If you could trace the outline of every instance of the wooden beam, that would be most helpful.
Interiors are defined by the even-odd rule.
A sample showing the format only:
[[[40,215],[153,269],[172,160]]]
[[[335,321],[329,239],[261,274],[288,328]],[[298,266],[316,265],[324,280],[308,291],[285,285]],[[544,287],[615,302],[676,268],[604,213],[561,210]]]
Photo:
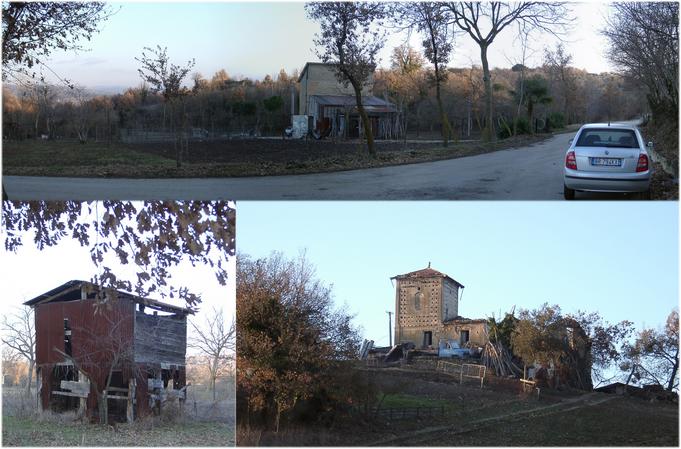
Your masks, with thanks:
[[[84,396],[86,399],[89,393],[85,394],[81,393],[76,393],[60,391],[52,391],[51,394],[53,394],[65,396],[76,397],[83,398]]]

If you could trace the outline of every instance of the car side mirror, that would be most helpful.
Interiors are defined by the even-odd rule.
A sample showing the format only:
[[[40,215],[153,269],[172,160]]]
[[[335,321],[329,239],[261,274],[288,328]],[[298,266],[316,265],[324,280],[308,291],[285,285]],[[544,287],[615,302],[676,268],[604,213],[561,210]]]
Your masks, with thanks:
[[[653,143],[654,142],[650,141],[647,143],[647,147],[652,149],[653,147]]]
[[[569,141],[569,144],[573,144],[572,143],[574,139],[572,137]]]

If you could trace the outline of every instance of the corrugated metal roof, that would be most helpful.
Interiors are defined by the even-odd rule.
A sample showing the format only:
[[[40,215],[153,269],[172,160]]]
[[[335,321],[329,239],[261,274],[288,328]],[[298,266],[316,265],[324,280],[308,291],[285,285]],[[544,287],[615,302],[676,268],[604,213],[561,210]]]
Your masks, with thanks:
[[[89,282],[80,280],[71,280],[51,290],[23,303],[24,305],[35,306],[42,303],[64,301],[72,301],[80,299],[80,289],[82,285],[88,285],[95,289],[99,289],[99,286]],[[172,312],[179,313],[193,314],[194,313],[191,309],[168,304],[152,299],[140,297],[124,291],[116,290],[120,296],[133,301],[136,303],[143,304],[150,307]]]
[[[343,106],[356,107],[356,100],[354,96],[346,95],[311,95],[310,98],[313,98],[319,105],[328,106]],[[381,108],[385,109],[385,112],[396,112],[397,110],[393,104],[381,98],[373,96],[367,96],[362,98],[362,103],[364,107],[368,109],[373,108]]]

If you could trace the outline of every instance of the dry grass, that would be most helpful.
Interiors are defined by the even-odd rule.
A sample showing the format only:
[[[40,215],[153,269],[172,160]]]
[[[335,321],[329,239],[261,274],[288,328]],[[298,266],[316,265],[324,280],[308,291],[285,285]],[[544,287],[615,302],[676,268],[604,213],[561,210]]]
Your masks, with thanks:
[[[176,403],[167,403],[159,416],[151,416],[139,419],[130,424],[115,424],[107,426],[85,423],[76,419],[75,412],[60,413],[46,412],[38,412],[34,396],[27,399],[21,390],[13,388],[3,388],[3,399],[2,446],[233,446],[235,441],[233,405],[231,408],[226,399],[216,403],[218,408],[214,415],[194,417],[188,403],[181,411]]]

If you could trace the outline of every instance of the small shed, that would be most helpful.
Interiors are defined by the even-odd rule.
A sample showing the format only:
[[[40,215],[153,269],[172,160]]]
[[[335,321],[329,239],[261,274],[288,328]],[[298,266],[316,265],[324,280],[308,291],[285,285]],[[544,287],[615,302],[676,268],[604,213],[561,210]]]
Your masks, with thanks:
[[[35,310],[37,388],[40,408],[58,411],[75,410],[81,415],[85,414],[93,419],[104,409],[109,419],[130,421],[154,410],[159,411],[162,403],[169,399],[178,399],[181,404],[186,396],[186,378],[185,361],[187,337],[187,316],[192,310],[117,290],[105,289],[87,281],[71,280],[24,303]],[[100,400],[106,400],[106,405],[101,407]]]

